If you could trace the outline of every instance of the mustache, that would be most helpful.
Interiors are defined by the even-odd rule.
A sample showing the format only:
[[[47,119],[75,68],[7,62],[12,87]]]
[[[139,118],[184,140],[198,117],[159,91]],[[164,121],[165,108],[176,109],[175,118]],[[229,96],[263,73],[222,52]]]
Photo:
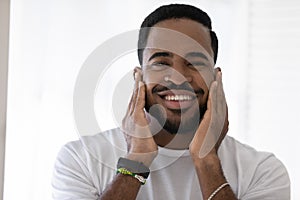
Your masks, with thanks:
[[[170,83],[167,85],[166,86],[160,85],[155,86],[152,90],[152,93],[154,93],[170,90],[184,90],[192,92],[198,94],[202,94],[202,95],[204,94],[204,90],[201,88],[200,88],[196,90],[195,90],[191,87],[189,83],[185,82],[180,85],[177,85],[173,83]]]

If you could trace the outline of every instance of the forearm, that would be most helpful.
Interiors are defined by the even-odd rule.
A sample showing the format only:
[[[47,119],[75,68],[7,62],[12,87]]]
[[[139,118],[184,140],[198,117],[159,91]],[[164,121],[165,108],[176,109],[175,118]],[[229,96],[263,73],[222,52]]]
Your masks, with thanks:
[[[121,174],[117,174],[113,180],[107,187],[101,195],[99,200],[131,200],[136,199],[136,197],[141,186],[141,183],[135,178],[131,176]]]
[[[211,154],[213,155],[208,155],[204,158],[195,158],[193,159],[197,174],[198,178],[201,188],[203,199],[208,199],[213,192],[223,184],[227,182],[227,181],[223,173],[220,161],[217,155],[215,154]],[[234,194],[229,184],[220,190],[216,194],[213,198],[213,200],[235,200],[237,199]]]

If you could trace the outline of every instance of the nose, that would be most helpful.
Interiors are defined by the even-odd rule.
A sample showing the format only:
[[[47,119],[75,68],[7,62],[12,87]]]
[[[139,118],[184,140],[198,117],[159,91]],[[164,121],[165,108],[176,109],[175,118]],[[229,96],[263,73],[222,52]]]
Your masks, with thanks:
[[[184,83],[185,82],[191,83],[192,81],[192,77],[189,73],[188,71],[188,67],[181,63],[178,63],[174,65],[172,66],[174,67],[170,68],[169,76],[168,74],[167,80],[177,85],[180,85]],[[166,81],[166,78],[165,79]]]

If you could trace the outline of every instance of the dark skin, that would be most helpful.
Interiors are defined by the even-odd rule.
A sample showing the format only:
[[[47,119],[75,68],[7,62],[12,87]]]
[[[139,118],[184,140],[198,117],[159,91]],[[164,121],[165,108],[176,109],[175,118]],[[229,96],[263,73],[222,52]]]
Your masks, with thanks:
[[[153,88],[157,86],[149,81],[153,76],[146,69],[135,68],[135,85],[134,90],[126,115],[123,120],[123,129],[127,144],[128,151],[127,158],[135,161],[142,162],[149,167],[158,154],[158,145],[173,149],[189,149],[198,178],[202,193],[203,199],[207,199],[218,187],[227,181],[223,174],[221,163],[217,153],[218,149],[228,130],[228,114],[222,82],[222,74],[220,69],[216,69],[212,76],[208,75],[204,78],[199,74],[195,73],[193,68],[188,65],[187,58],[173,54],[168,57],[158,57],[157,59],[164,59],[164,62],[168,61],[168,66],[183,75],[184,79],[182,79],[178,76],[171,76],[169,81],[178,85],[187,82],[192,86],[195,91],[202,89],[203,93],[195,95],[192,100],[186,102],[186,112],[181,114],[180,118],[178,118],[178,112],[173,112],[180,104],[172,103],[161,97],[161,93],[153,93]],[[179,119],[189,122],[188,117],[196,113],[194,106],[196,101],[200,107],[205,102],[207,109],[201,121],[195,130],[182,129],[187,132],[175,135],[163,129],[153,137],[149,128],[144,108],[156,104],[161,105],[166,111],[166,115],[171,124],[176,124]],[[202,45],[208,54],[213,55],[210,45],[210,37],[207,29],[199,23],[188,19],[179,19],[175,20],[165,20],[154,26],[171,29],[185,34],[192,38]],[[104,191],[101,195],[100,199],[112,199],[116,200],[121,199],[126,200],[135,199],[141,186],[140,182],[134,177],[118,174]],[[230,186],[226,186],[214,196],[213,200],[234,200],[236,198]],[[159,49],[151,49],[144,51],[143,66],[151,65],[152,59],[148,59]],[[155,38],[160,37],[159,33],[150,32],[147,45],[155,46]],[[184,55],[189,55],[190,50],[182,48],[183,51]],[[156,78],[163,80],[163,77],[156,76]],[[205,138],[209,138],[208,143]]]

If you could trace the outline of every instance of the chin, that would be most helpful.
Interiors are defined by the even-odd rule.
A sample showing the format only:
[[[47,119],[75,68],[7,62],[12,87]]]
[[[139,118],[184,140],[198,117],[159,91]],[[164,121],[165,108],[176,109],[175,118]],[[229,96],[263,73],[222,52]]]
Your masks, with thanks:
[[[188,112],[184,112],[180,110],[168,110],[166,116],[165,114],[160,112],[152,113],[150,114],[154,117],[155,117],[163,128],[165,130],[171,134],[182,134],[186,133],[195,132],[197,129],[206,109],[206,107],[201,107],[203,108],[199,108],[200,112],[196,112],[192,113],[187,111]],[[166,122],[163,124],[161,123]],[[167,119],[164,118],[167,117]]]
[[[165,124],[163,126],[164,129],[171,134],[182,134],[196,131],[199,125],[200,119],[200,115],[197,111],[191,118],[190,116],[187,118],[181,115],[179,120],[169,119],[167,119]]]

